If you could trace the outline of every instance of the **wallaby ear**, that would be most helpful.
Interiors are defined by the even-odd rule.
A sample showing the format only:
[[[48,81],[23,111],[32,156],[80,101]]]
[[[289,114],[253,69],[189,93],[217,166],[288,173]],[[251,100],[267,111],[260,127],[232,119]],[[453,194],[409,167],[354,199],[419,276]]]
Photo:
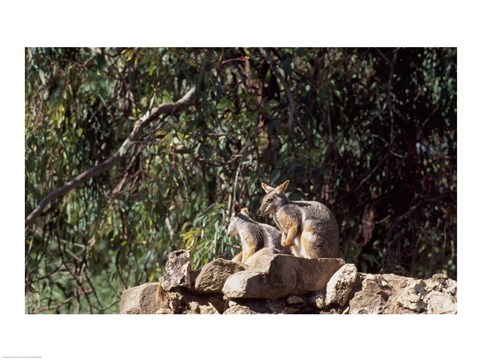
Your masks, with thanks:
[[[249,214],[248,208],[244,207],[246,208],[242,208],[241,211],[247,214],[248,216]]]
[[[280,185],[278,185],[275,189],[275,193],[280,194],[282,194],[287,188],[289,184],[289,180],[286,180],[285,182]]]
[[[262,182],[262,187],[267,193],[273,190],[274,190],[274,188],[270,186],[265,183]]]
[[[235,203],[233,207],[233,210],[236,216],[237,215],[241,212],[242,209],[239,203]]]

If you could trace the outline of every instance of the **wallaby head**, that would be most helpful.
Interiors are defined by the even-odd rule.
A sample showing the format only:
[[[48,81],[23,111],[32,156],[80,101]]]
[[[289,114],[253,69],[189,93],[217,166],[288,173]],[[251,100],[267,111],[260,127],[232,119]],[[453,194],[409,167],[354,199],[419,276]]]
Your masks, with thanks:
[[[272,187],[262,182],[262,188],[265,190],[266,194],[261,201],[261,205],[258,211],[259,215],[266,215],[275,213],[278,207],[282,205],[288,201],[284,193],[288,186],[289,180],[286,181],[276,187]]]
[[[235,203],[232,210],[232,214],[230,218],[230,220],[227,231],[227,236],[232,237],[230,236],[234,236],[239,233],[238,232],[238,227],[241,222],[249,220],[248,209],[246,208],[242,208],[240,204],[236,203]]]

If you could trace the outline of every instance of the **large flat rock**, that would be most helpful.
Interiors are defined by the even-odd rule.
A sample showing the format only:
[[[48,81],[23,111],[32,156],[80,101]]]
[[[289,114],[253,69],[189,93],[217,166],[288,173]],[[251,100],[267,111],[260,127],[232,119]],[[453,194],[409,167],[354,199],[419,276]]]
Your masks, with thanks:
[[[344,265],[343,259],[330,258],[308,259],[287,255],[279,254],[264,253],[254,257],[249,263],[248,269],[231,275],[226,281],[222,291],[227,298],[232,298],[273,299],[291,295],[300,295],[321,290],[325,290],[328,282],[332,275]]]

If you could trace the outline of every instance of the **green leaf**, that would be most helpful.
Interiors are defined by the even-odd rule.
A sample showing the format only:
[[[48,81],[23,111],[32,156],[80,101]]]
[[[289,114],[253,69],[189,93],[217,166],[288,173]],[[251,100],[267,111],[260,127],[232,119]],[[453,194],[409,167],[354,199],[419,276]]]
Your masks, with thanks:
[[[46,83],[45,76],[44,72],[40,69],[38,70],[38,74],[40,78],[42,85],[45,85]]]

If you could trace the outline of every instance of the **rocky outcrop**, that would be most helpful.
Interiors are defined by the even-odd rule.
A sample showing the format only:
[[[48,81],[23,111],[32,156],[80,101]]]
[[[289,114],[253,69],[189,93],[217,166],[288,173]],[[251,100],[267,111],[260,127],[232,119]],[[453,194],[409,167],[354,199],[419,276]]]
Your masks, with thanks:
[[[431,278],[426,280],[422,280],[390,274],[375,275],[369,274],[359,274],[356,284],[357,290],[348,305],[346,312],[354,314],[367,314],[371,313],[380,314],[399,314],[403,313],[412,314],[417,313],[440,314],[454,314],[457,312],[456,307],[456,282],[441,274],[436,274]]]
[[[429,279],[424,280],[389,274],[371,274],[359,273],[353,264],[346,264],[340,259],[306,259],[273,252],[266,249],[248,259],[247,265],[223,259],[216,259],[206,265],[199,270],[192,270],[189,251],[177,251],[170,254],[166,266],[165,273],[158,283],[150,283],[127,289],[122,295],[119,313],[128,314],[319,314],[456,314],[456,281],[438,273]]]

